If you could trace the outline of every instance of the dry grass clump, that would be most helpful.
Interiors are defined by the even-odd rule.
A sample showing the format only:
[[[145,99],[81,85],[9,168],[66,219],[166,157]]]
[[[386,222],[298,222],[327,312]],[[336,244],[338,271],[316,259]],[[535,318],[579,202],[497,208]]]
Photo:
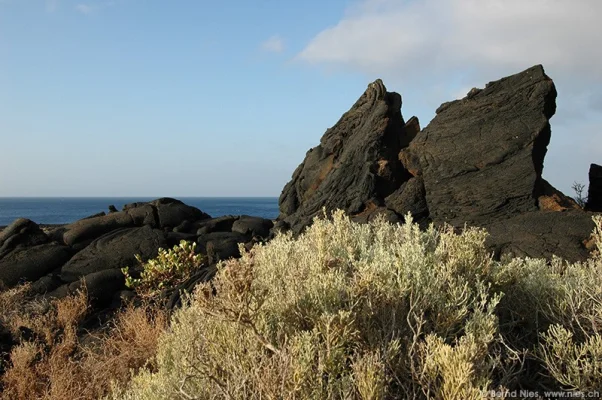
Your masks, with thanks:
[[[380,220],[370,224],[354,224],[339,211],[329,220],[317,218],[307,232],[296,239],[289,235],[279,235],[269,243],[245,252],[241,247],[242,259],[221,263],[214,282],[199,285],[184,307],[175,314],[170,329],[161,339],[157,356],[157,371],[143,370],[130,382],[130,386],[113,394],[118,399],[385,399],[389,398],[482,399],[488,391],[537,387],[541,389],[585,389],[602,387],[600,326],[602,322],[602,261],[598,254],[586,263],[569,264],[557,259],[551,261],[524,259],[493,261],[484,246],[486,231],[469,227],[457,236],[450,228],[421,230],[408,219],[404,225],[392,225]],[[602,218],[596,218],[596,235],[600,235]]]
[[[17,301],[28,289],[24,287],[0,294],[3,310],[7,311],[3,321],[13,332],[13,337],[20,337],[20,343],[12,348],[5,373],[1,377],[2,390],[1,397],[7,399],[96,399],[110,392],[111,381],[124,385],[130,378],[130,370],[145,367],[151,369],[159,335],[167,327],[167,319],[164,313],[148,306],[139,308],[129,307],[117,314],[112,324],[106,332],[91,336],[82,331],[80,327],[89,310],[89,303],[85,292],[80,292],[76,295],[48,302],[40,301],[21,303]],[[29,304],[24,311],[22,304]],[[87,336],[86,345],[82,338]]]

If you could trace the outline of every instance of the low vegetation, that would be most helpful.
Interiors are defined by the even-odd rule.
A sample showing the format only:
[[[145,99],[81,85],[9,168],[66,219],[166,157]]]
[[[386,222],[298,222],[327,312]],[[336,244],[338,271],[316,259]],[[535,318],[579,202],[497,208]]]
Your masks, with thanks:
[[[200,262],[193,245],[183,243],[170,250],[162,250],[157,259],[142,263],[138,278],[125,274],[145,303],[119,311],[108,328],[90,335],[81,328],[90,312],[85,291],[59,301],[27,301],[27,285],[0,293],[0,323],[22,341],[12,349],[1,380],[4,398],[11,399],[193,399],[482,399],[495,390],[598,390],[602,385],[602,216],[595,217],[597,250],[587,262],[568,263],[560,259],[492,259],[484,244],[487,234],[479,228],[465,228],[460,235],[447,227],[422,231],[408,218],[404,224],[394,226],[381,219],[369,224],[355,224],[339,210],[329,217],[319,219],[298,238],[282,233],[267,244],[259,244],[249,251],[241,247],[242,258],[219,263],[217,276],[209,283],[199,284],[169,321],[159,302],[151,301],[166,287],[182,282]]]
[[[163,289],[175,287],[190,277],[191,273],[198,269],[202,263],[202,256],[195,253],[196,243],[182,240],[179,245],[174,246],[170,251],[162,248],[158,249],[158,256],[145,262],[137,254],[136,257],[140,266],[141,272],[139,278],[134,278],[133,274],[130,274],[130,267],[124,267],[122,271],[126,279],[126,286],[135,290],[138,295],[144,298],[149,299],[155,298],[160,294]]]
[[[602,387],[601,331],[602,324],[601,217],[596,218],[598,251],[588,262],[571,264],[561,260],[511,259],[493,261],[484,246],[486,231],[470,227],[456,235],[450,228],[421,230],[408,219],[404,225],[391,225],[382,220],[366,225],[354,224],[339,211],[329,220],[319,219],[298,239],[282,234],[269,243],[241,253],[243,258],[222,263],[214,282],[199,285],[184,307],[173,316],[170,329],[161,337],[156,360],[157,370],[141,370],[124,389],[115,387],[114,399],[374,399],[401,398],[480,399],[490,390],[521,389],[595,390]]]
[[[571,187],[575,193],[575,195],[573,198],[578,205],[582,208],[586,207],[587,201],[588,199],[586,195],[584,195],[585,189],[585,185],[581,183],[575,181]]]
[[[5,371],[0,380],[2,387],[1,395],[3,399],[18,400],[47,399],[51,400],[78,399],[97,399],[110,393],[111,382],[124,384],[131,378],[131,372],[143,367],[149,372],[154,369],[153,357],[156,351],[159,336],[167,327],[167,316],[161,311],[147,305],[126,308],[115,315],[111,324],[102,331],[95,333],[86,332],[81,328],[90,310],[86,291],[55,301],[29,300],[27,285],[0,293],[0,322],[21,342],[11,349],[8,363],[2,366]]]

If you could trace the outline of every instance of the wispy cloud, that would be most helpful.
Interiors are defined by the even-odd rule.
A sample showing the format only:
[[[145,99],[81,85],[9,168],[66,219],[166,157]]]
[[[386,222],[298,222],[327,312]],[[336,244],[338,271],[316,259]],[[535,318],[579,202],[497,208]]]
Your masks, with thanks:
[[[87,15],[91,15],[96,13],[105,8],[113,6],[116,4],[116,1],[110,0],[112,1],[105,1],[93,4],[91,3],[79,3],[75,5],[75,9],[82,14]]]
[[[285,45],[283,38],[282,38],[278,35],[273,35],[261,44],[261,48],[263,51],[275,53],[280,53],[284,51]]]
[[[94,13],[97,9],[97,7],[89,4],[80,3],[75,6],[76,10],[81,13],[85,15],[89,15]]]

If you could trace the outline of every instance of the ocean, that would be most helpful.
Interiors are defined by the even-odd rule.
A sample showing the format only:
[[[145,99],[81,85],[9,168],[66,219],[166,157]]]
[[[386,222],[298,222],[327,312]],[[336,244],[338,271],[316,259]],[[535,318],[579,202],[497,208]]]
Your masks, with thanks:
[[[113,205],[120,211],[124,204],[149,201],[156,199],[145,197],[106,197],[84,198],[0,198],[0,226],[7,226],[16,219],[22,217],[27,218],[39,224],[66,224],[103,211],[108,213],[108,206]],[[188,205],[196,207],[213,217],[225,215],[239,215],[243,214],[271,219],[275,219],[279,213],[277,197],[242,197],[238,198],[230,197],[184,197],[177,199]]]

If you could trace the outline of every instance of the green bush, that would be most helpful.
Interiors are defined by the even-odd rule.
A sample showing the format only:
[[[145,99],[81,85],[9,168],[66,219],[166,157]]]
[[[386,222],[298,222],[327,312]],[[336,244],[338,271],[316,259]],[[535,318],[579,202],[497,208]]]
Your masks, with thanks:
[[[266,245],[255,246],[250,252],[241,248],[242,258],[221,263],[214,282],[199,285],[184,307],[174,314],[170,329],[161,337],[157,358],[158,370],[138,373],[125,390],[115,389],[114,399],[376,399],[399,398],[482,399],[485,391],[535,387],[540,381],[550,388],[583,390],[602,387],[599,326],[602,322],[602,261],[599,253],[585,263],[570,264],[557,259],[551,261],[527,259],[493,261],[484,244],[486,231],[468,227],[459,236],[450,228],[420,230],[408,217],[404,225],[392,225],[381,219],[369,224],[354,224],[338,210],[330,219],[317,219],[302,236],[279,235]],[[599,248],[602,218],[596,220]]]
[[[139,278],[134,278],[130,273],[129,267],[121,268],[126,280],[126,286],[136,290],[139,295],[146,298],[154,297],[166,288],[174,287],[188,279],[193,271],[197,270],[202,262],[202,256],[195,253],[196,243],[182,240],[179,245],[174,246],[171,250],[159,249],[158,256],[145,262],[136,254],[136,258],[140,264],[142,271]]]

